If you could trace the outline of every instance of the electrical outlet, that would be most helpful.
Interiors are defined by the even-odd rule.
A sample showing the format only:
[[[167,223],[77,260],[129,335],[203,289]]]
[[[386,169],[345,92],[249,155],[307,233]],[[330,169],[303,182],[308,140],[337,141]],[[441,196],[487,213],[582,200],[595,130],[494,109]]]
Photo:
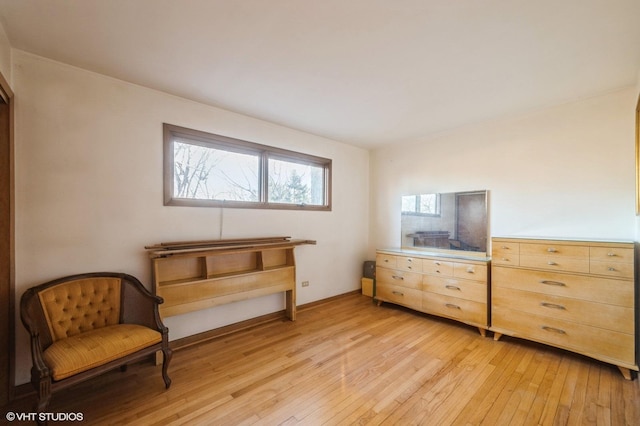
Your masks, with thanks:
[[[309,281],[302,281],[301,285],[303,286],[301,287],[308,287],[309,285]]]

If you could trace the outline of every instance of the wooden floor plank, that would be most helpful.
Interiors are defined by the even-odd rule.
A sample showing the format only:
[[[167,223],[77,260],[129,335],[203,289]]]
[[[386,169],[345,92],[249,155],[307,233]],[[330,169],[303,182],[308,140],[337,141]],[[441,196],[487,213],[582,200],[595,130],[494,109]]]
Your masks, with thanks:
[[[551,354],[546,354],[547,368],[540,384],[535,398],[524,422],[526,424],[541,424],[539,425],[551,424],[549,419],[545,424],[545,416],[547,412],[555,413],[557,406],[557,398],[562,388],[563,377],[566,375],[566,369],[562,362],[564,358],[560,356],[554,356]]]
[[[400,407],[389,416],[387,422],[406,424],[419,422],[426,417],[431,417],[438,407],[455,388],[454,378],[458,375],[454,370],[457,365],[470,352],[466,349],[471,334],[466,333],[453,341],[445,330],[439,339],[439,344],[430,345],[424,349],[431,353],[438,352],[444,362],[440,370],[431,377]]]
[[[624,403],[624,424],[633,425],[640,425],[640,386],[637,386],[640,380],[636,379],[635,382],[636,386],[629,386],[625,383],[621,383],[622,389],[621,398]],[[618,399],[620,394],[614,395]]]
[[[296,322],[278,320],[241,330],[175,351],[170,368],[173,383],[169,390],[164,389],[159,367],[150,363],[133,364],[126,372],[114,371],[54,395],[49,412],[81,412],[89,425],[234,425],[406,425],[410,424],[465,425],[640,425],[640,380],[626,381],[615,367],[580,355],[506,336],[499,341],[481,337],[476,328],[388,304],[378,307],[368,297],[350,294],[299,311]],[[4,411],[32,412],[33,398],[13,401]]]
[[[591,365],[586,362],[582,358],[577,361],[584,366],[584,368],[580,368],[577,375],[573,393],[573,398],[571,402],[571,407],[568,418],[568,424],[582,425],[588,422],[587,413],[588,406],[586,404],[587,388],[590,372]]]
[[[546,372],[549,367],[549,361],[545,357],[543,352],[538,351],[534,356],[534,361],[526,374],[524,375],[519,387],[519,391],[521,392],[521,396],[519,404],[514,415],[511,419],[511,424],[525,424],[530,412],[534,418],[533,409],[537,394]]]
[[[610,402],[611,410],[611,420],[613,425],[625,424],[627,420],[626,419],[626,415],[625,408],[626,404],[623,397],[623,391],[624,387],[622,382],[614,380],[611,383],[611,393],[612,397]]]
[[[524,351],[522,357],[518,361],[514,369],[508,376],[495,400],[493,405],[483,420],[483,424],[491,424],[495,425],[502,424],[509,424],[518,406],[521,397],[520,393],[516,391],[518,385],[521,381],[523,376],[527,371],[527,369],[533,359],[535,352],[531,350]]]

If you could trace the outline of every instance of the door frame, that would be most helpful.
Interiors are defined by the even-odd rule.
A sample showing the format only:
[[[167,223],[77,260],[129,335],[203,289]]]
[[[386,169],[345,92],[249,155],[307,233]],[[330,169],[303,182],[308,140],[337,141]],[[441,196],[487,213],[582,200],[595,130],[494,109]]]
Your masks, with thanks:
[[[15,199],[14,138],[14,94],[5,78],[0,71],[0,239],[0,312],[2,316],[0,320],[0,344],[9,350],[0,354],[0,407],[14,399],[15,381],[15,220]]]

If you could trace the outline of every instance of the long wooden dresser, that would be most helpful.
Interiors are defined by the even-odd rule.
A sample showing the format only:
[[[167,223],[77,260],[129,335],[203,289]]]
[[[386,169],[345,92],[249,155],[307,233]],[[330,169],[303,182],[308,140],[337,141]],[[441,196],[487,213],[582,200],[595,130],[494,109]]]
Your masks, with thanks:
[[[407,250],[378,250],[376,256],[376,298],[379,306],[384,302],[401,305],[418,311],[452,319],[477,327],[481,335],[485,336],[489,325],[488,320],[488,261],[486,257],[480,258],[408,251]]]
[[[635,244],[631,242],[616,242],[514,238],[492,238],[491,287],[491,330],[495,332],[494,339],[498,341],[503,334],[535,341],[573,351],[617,366],[628,381],[632,378],[631,370],[638,371],[638,341],[637,288],[635,276]]]

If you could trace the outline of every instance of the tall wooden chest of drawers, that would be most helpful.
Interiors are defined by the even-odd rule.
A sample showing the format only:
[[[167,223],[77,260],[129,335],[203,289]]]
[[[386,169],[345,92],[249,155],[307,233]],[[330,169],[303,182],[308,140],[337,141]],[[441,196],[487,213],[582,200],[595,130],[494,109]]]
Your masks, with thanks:
[[[488,262],[485,257],[478,259],[460,256],[442,256],[397,250],[378,250],[376,257],[376,298],[379,305],[383,302],[398,304],[418,311],[452,319],[477,327],[481,335],[485,336],[488,325]]]
[[[626,379],[631,379],[631,370],[638,371],[638,335],[637,304],[638,298],[635,274],[635,245],[631,242],[611,242],[510,238],[492,238],[491,302],[491,330],[495,332],[494,339],[498,340],[502,334],[528,339],[579,353],[617,366]]]

